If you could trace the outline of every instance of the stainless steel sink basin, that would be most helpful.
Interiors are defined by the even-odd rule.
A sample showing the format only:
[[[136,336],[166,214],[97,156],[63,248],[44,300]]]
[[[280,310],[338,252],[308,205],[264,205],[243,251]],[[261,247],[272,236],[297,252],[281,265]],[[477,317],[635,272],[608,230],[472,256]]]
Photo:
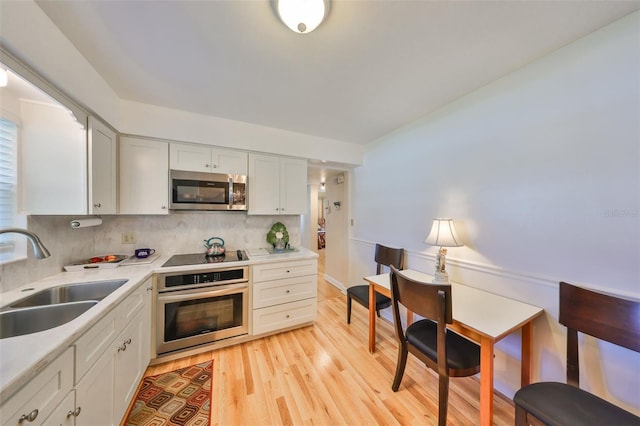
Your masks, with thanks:
[[[38,306],[0,312],[0,339],[14,337],[46,330],[62,325],[76,318],[97,304],[97,301],[87,301]]]
[[[110,280],[69,284],[43,290],[8,305],[8,309],[22,308],[73,302],[86,301],[100,301],[127,282],[127,279]]]

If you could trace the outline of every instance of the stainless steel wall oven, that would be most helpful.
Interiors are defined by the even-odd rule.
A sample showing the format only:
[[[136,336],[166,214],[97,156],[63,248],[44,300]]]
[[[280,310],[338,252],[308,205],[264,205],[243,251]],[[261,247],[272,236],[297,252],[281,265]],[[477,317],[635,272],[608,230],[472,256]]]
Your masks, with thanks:
[[[156,275],[158,294],[156,305],[156,354],[161,355],[231,337],[240,336],[248,333],[248,285],[249,277],[248,266],[211,270],[194,270],[187,272],[175,272]]]

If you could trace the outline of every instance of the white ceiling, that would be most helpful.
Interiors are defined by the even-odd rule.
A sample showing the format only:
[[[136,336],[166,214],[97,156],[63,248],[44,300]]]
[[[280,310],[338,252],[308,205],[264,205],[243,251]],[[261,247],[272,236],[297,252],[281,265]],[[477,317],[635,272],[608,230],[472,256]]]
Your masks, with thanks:
[[[640,1],[397,1],[362,1],[334,0],[327,21],[311,34],[299,35],[289,30],[275,16],[269,0],[186,1],[94,0],[39,0],[38,4],[104,78],[121,98],[289,130],[354,143],[367,143],[435,109],[639,8]]]

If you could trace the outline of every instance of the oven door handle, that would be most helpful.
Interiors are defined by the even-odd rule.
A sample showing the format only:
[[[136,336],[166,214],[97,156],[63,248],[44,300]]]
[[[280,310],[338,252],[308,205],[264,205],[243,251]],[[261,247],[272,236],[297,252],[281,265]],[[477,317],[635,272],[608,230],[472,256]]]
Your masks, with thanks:
[[[229,285],[222,285],[211,288],[213,289],[206,290],[201,288],[184,291],[180,291],[167,293],[159,293],[158,300],[167,303],[189,300],[200,299],[210,297],[222,296],[241,292],[248,288],[248,284],[231,284]]]

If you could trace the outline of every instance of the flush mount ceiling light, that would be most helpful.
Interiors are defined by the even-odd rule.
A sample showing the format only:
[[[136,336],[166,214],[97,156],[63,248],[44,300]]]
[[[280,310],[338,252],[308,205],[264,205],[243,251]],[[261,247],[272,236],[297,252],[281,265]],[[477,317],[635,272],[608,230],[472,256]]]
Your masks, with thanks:
[[[277,14],[283,23],[294,32],[302,34],[310,33],[321,24],[328,14],[329,10],[330,0],[272,0]]]

